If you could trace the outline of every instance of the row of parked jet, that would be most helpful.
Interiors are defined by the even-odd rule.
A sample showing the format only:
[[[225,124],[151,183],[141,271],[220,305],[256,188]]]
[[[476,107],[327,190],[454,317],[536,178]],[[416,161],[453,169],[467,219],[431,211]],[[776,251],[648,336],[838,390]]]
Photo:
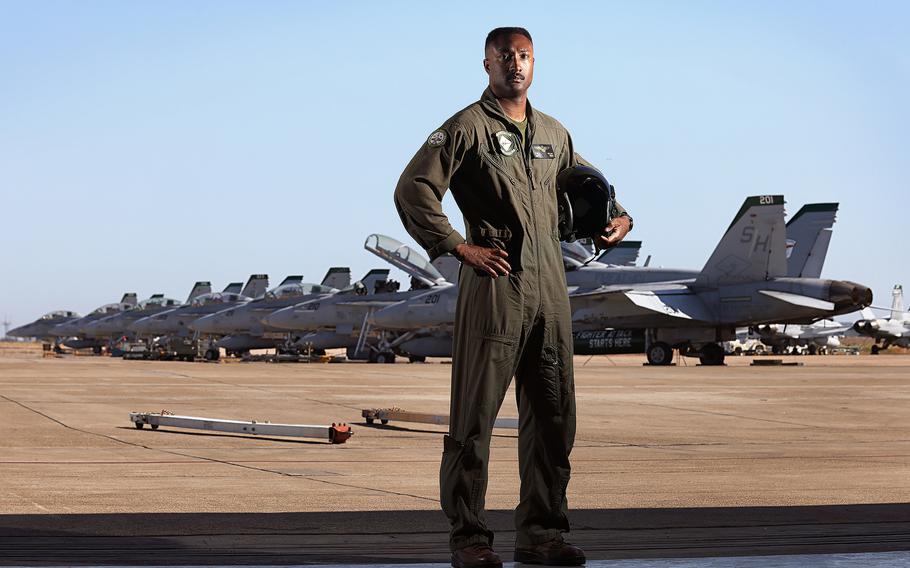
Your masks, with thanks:
[[[581,243],[561,243],[576,342],[598,330],[627,330],[623,340],[601,345],[605,352],[629,349],[628,337],[639,336],[650,364],[671,364],[675,349],[685,355],[697,355],[703,364],[723,364],[724,352],[721,343],[735,338],[737,328],[750,327],[769,336],[788,333],[785,326],[801,326],[865,308],[873,303],[871,289],[855,282],[820,278],[838,207],[836,203],[807,204],[785,223],[784,198],[780,194],[747,198],[701,270],[686,270],[634,265],[641,242],[625,242],[596,256]],[[410,288],[404,292],[389,276],[389,269],[371,269],[364,278],[352,283],[349,268],[332,267],[320,284],[304,283],[302,276],[290,276],[269,291],[266,275],[252,275],[244,288],[234,283],[220,293],[213,293],[208,282],[197,282],[184,305],[158,294],[137,304],[135,294],[126,294],[120,303],[105,305],[82,318],[71,312],[55,312],[10,334],[56,338],[66,346],[101,348],[116,338],[149,346],[149,355],[216,358],[221,350],[237,356],[254,349],[275,348],[285,350],[347,348],[349,357],[389,363],[399,354],[414,360],[451,355],[459,263],[447,254],[432,261],[391,237],[370,234],[364,248],[410,276]]]

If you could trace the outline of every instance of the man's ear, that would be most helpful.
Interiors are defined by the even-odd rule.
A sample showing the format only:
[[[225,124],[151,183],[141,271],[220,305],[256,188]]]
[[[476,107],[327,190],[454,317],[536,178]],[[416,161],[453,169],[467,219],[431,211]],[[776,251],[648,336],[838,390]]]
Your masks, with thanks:
[[[490,71],[489,67],[489,63],[488,59],[484,58],[483,62],[483,66],[486,73],[489,75]]]

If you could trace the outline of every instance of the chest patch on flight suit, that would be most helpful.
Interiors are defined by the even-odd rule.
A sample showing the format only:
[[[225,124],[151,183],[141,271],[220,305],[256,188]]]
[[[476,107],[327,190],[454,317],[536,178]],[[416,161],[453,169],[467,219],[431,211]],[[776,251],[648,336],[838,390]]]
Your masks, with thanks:
[[[504,156],[512,156],[518,151],[518,143],[513,134],[507,131],[499,131],[494,134],[500,153]]]
[[[552,145],[548,144],[535,144],[531,146],[533,158],[538,159],[555,159],[555,153]]]

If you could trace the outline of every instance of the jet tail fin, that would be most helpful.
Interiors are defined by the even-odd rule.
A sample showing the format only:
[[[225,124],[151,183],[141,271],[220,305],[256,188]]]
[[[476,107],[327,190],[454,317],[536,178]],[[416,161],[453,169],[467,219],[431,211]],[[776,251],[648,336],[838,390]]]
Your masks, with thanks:
[[[288,275],[279,285],[279,287],[288,284],[297,284],[302,283],[303,279],[303,275]]]
[[[136,293],[125,293],[122,298],[120,302],[122,304],[126,304],[132,306],[136,306],[138,303],[138,297]]]
[[[461,262],[450,253],[445,253],[434,259],[431,263],[448,283],[457,283],[458,281]]]
[[[320,285],[340,290],[348,287],[351,283],[351,272],[349,267],[331,267],[327,272]]]
[[[786,223],[786,234],[788,250],[787,259],[787,275],[791,277],[798,277],[819,278],[824,264],[834,225],[839,203],[815,203],[805,205]]]
[[[263,295],[268,289],[268,274],[252,274],[246,284],[240,293],[242,295],[251,298],[257,298]]]
[[[596,260],[600,263],[617,266],[634,266],[639,256],[640,250],[642,245],[642,241],[622,241],[616,245],[607,249],[598,256]]]
[[[223,293],[230,293],[239,294],[243,287],[243,282],[231,282],[224,288]]]
[[[366,294],[373,294],[377,288],[377,284],[387,282],[390,271],[389,269],[372,269],[358,282],[364,287]]]
[[[762,280],[786,276],[787,269],[784,211],[784,197],[780,195],[748,196],[697,278],[696,283],[705,286]]]
[[[197,281],[194,285],[190,292],[188,297],[186,303],[190,303],[196,298],[202,295],[206,294],[211,293],[212,289],[210,281]]]
[[[902,285],[895,285],[892,292],[891,319],[895,321],[904,321],[905,317],[906,317],[903,306],[903,300]]]

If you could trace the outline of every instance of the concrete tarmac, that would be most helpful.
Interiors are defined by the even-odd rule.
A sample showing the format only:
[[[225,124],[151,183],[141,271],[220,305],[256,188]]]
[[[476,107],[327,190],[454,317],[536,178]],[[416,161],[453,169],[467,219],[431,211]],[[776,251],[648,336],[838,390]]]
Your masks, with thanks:
[[[143,362],[97,357],[38,358],[41,353],[18,349],[0,355],[0,564],[258,564],[446,562],[447,522],[438,509],[438,466],[445,427],[394,422],[386,426],[364,424],[360,409],[396,407],[418,412],[447,413],[450,365],[439,362],[389,365]],[[573,530],[569,540],[582,544],[592,559],[861,552],[910,550],[910,355],[794,357],[803,367],[749,367],[750,357],[729,358],[727,367],[647,367],[642,356],[576,357],[578,432],[568,496]],[[170,429],[136,430],[128,420],[128,411],[162,411],[198,416],[312,424],[349,423],[356,434],[345,444]],[[487,506],[499,549],[508,561],[514,536],[510,520],[518,495],[516,431],[502,429],[494,435]],[[514,393],[510,390],[499,416],[516,417]]]

